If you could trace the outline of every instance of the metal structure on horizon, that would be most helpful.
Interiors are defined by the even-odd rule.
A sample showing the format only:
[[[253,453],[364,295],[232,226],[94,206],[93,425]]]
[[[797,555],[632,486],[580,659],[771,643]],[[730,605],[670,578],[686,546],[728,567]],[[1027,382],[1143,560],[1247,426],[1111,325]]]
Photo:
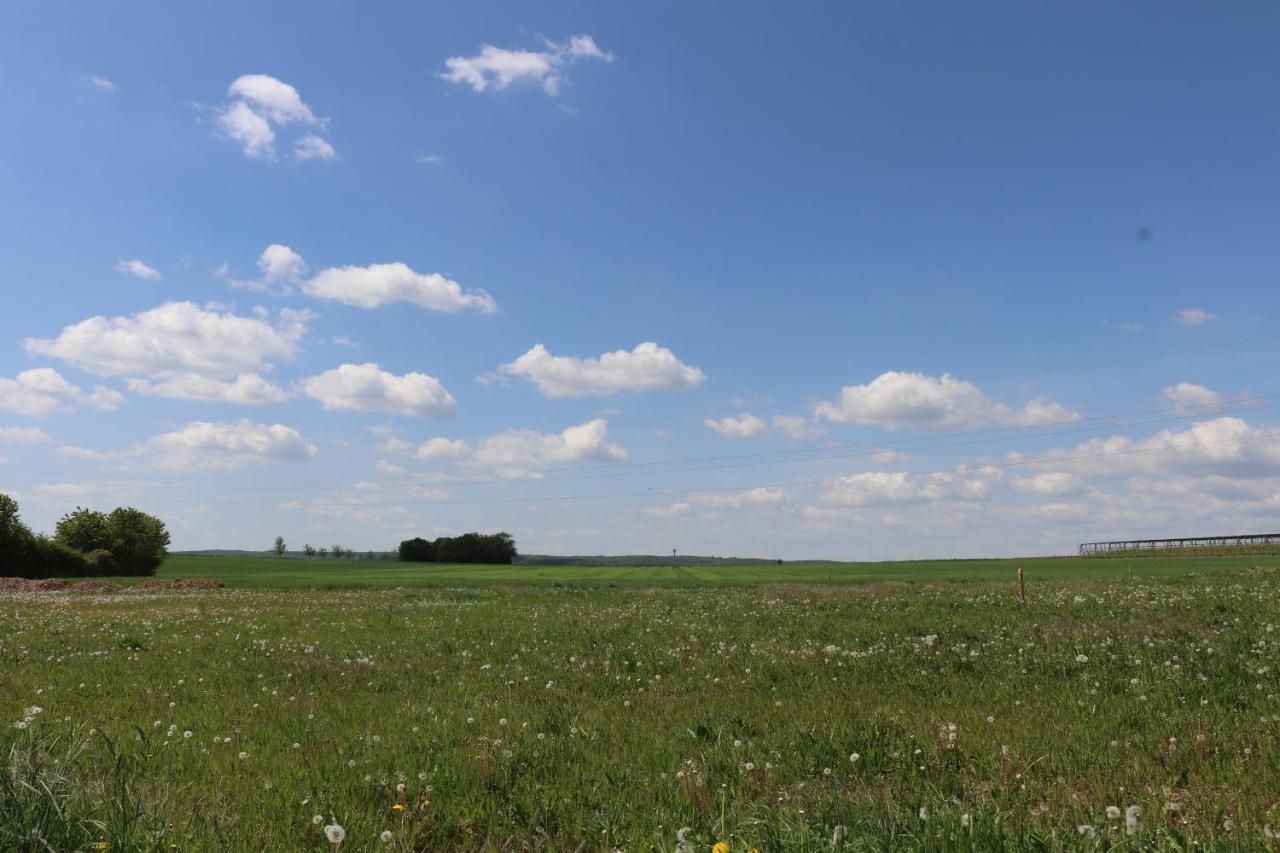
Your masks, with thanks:
[[[1079,547],[1079,556],[1089,556],[1114,552],[1122,552],[1140,550],[1155,550],[1171,548],[1199,548],[1232,547],[1267,544],[1280,544],[1280,533],[1220,536],[1127,540],[1082,543]]]

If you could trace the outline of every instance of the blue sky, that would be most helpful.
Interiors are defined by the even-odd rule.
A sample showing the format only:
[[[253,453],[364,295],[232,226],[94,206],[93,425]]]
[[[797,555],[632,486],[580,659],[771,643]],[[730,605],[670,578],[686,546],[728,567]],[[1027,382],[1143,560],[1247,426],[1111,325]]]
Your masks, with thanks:
[[[526,552],[689,552],[790,557],[868,558],[1065,552],[1089,539],[1271,530],[1280,519],[1280,448],[1275,339],[1280,120],[1268,105],[1280,68],[1280,11],[1268,4],[1075,4],[1056,9],[1012,4],[734,4],[537,4],[381,5],[356,11],[346,3],[93,6],[22,3],[9,6],[0,33],[0,246],[6,308],[0,316],[0,482],[40,530],[73,505],[135,504],[168,520],[176,547],[266,547],[271,539],[385,549],[406,536],[507,528]]]

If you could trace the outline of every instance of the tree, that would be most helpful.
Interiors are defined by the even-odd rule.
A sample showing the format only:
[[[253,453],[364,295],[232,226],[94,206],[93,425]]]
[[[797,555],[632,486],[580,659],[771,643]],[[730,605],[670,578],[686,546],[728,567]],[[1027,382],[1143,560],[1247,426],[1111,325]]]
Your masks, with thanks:
[[[305,557],[309,559],[313,558],[316,554],[316,548],[308,544],[303,545],[303,552]]]
[[[55,530],[55,539],[60,543],[76,551],[84,553],[99,550],[114,552],[113,533],[106,514],[77,506],[74,512],[68,513],[57,522]]]
[[[284,538],[278,535],[274,540],[273,549],[277,558],[283,558],[286,552],[286,544]]]
[[[514,538],[506,532],[486,535],[475,532],[470,532],[454,537],[441,537],[430,543],[418,537],[400,542],[399,557],[400,561],[505,564],[514,563],[517,553]]]
[[[342,559],[344,552],[344,548],[340,545],[333,545],[330,550],[332,554],[334,559]]]
[[[398,552],[399,561],[412,562],[433,562],[435,558],[435,548],[433,543],[421,538],[414,538],[400,542]]]
[[[158,518],[133,508],[117,508],[107,515],[107,522],[110,529],[112,545],[110,549],[121,571],[129,575],[153,575],[167,556],[170,536],[163,522]]]
[[[0,494],[0,563],[21,567],[27,564],[34,549],[34,538],[28,527],[20,520],[17,501],[5,494]]]
[[[328,553],[327,549],[322,547],[317,550],[317,553],[320,559],[325,559]]]

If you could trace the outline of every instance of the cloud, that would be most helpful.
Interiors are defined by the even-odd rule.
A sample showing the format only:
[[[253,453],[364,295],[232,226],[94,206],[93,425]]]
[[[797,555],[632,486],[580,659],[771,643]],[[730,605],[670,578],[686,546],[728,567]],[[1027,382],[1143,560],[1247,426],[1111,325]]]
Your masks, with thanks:
[[[270,244],[261,254],[257,263],[266,283],[287,282],[295,282],[301,279],[309,268],[302,256],[287,246],[279,244]]]
[[[790,496],[784,489],[777,487],[757,487],[739,491],[717,492],[702,492],[690,494],[687,499],[692,504],[714,507],[742,508],[748,506],[775,505],[786,502]]]
[[[223,133],[241,146],[247,156],[259,159],[274,159],[275,153],[276,129],[296,124],[314,128],[294,141],[294,157],[300,161],[315,159],[331,159],[337,155],[332,146],[315,131],[326,127],[329,120],[317,116],[292,86],[266,74],[251,74],[238,77],[227,90],[229,101],[219,112],[218,123]]]
[[[867,472],[842,477],[832,481],[825,486],[821,499],[830,504],[859,507],[884,504],[927,503],[946,500],[981,501],[989,497],[992,484],[1000,479],[1002,472],[994,468],[971,469],[961,466],[951,471],[922,474],[902,472]]]
[[[145,396],[155,396],[193,401],[224,402],[249,405],[259,405],[284,401],[289,398],[289,393],[255,373],[238,374],[232,382],[194,374],[180,374],[155,383],[142,379],[129,379],[126,384],[130,391]]]
[[[533,469],[564,462],[597,461],[621,461],[627,458],[627,450],[607,440],[607,421],[601,417],[567,428],[559,433],[546,434],[527,429],[511,429],[486,438],[474,445],[463,440],[434,438],[422,443],[416,454],[419,458],[450,461],[456,464],[493,469],[508,476],[531,476]]]
[[[675,502],[665,507],[655,506],[641,508],[640,513],[652,518],[671,518],[686,514],[697,508],[720,509],[726,508],[735,509],[762,506],[775,506],[789,502],[791,497],[787,491],[778,487],[757,487],[738,491],[704,492],[691,493],[683,500]]]
[[[50,443],[53,439],[44,430],[34,427],[0,427],[0,443]]]
[[[1045,495],[1060,495],[1072,493],[1080,490],[1082,486],[1081,478],[1074,474],[1062,471],[1053,471],[1040,473],[1029,476],[1012,478],[1011,485],[1015,490]]]
[[[293,357],[307,321],[314,317],[310,312],[282,309],[275,324],[267,321],[265,309],[260,317],[243,317],[215,308],[201,308],[190,302],[171,302],[129,317],[93,317],[64,328],[55,339],[28,338],[23,342],[28,354],[57,358],[97,375],[160,378],[176,378],[190,375],[226,379],[271,368],[270,360]]]
[[[458,283],[437,273],[419,274],[402,262],[324,269],[312,279],[301,282],[302,291],[313,297],[368,309],[398,302],[406,302],[432,310],[448,312],[470,309],[488,313],[496,312],[496,302],[483,290],[466,292]]]
[[[775,416],[768,422],[750,413],[745,413],[735,416],[728,416],[718,419],[704,418],[704,425],[723,436],[731,438],[755,437],[774,431],[781,431],[791,441],[801,441],[810,439],[819,433],[804,417],[779,415]]]
[[[357,364],[346,364],[301,381],[300,388],[305,395],[320,402],[325,410],[378,412],[421,417],[438,417],[453,414],[457,403],[437,378],[423,373],[412,372],[400,376],[381,370],[376,363]]]
[[[438,166],[444,164],[444,160],[441,155],[427,152],[417,154],[416,162],[423,165],[434,165]]]
[[[778,415],[773,417],[771,421],[773,428],[783,432],[790,441],[802,441],[812,439],[821,432],[804,418],[799,416]]]
[[[380,459],[375,463],[375,470],[380,473],[395,476],[403,476],[408,473],[405,469],[386,460]]]
[[[100,91],[111,93],[117,93],[121,88],[115,83],[107,78],[95,75],[87,75],[84,79]]]
[[[192,422],[180,430],[156,436],[148,440],[146,447],[154,467],[179,469],[202,468],[224,469],[278,461],[307,461],[318,456],[317,447],[305,441],[295,429],[279,424],[268,425],[242,420],[233,423]]]
[[[291,294],[307,272],[308,266],[302,256],[289,247],[281,244],[271,244],[264,249],[257,261],[260,276],[256,279],[239,279],[230,274],[229,264],[224,263],[214,272],[214,276],[227,282],[233,287],[244,290],[282,295]]]
[[[314,159],[329,160],[336,158],[336,151],[330,143],[318,135],[308,134],[300,138],[295,144],[293,151],[296,160],[305,161]]]
[[[630,351],[621,350],[589,358],[552,356],[542,344],[536,345],[517,359],[498,368],[498,374],[530,379],[544,396],[552,398],[567,398],[616,394],[625,390],[688,389],[698,387],[707,377],[699,368],[683,364],[671,350],[651,342],[643,342]]]
[[[710,418],[704,419],[704,425],[722,436],[733,438],[753,437],[766,433],[770,428],[768,424],[756,416],[749,413],[744,413],[738,416],[727,416],[718,420]]]
[[[566,77],[567,68],[578,61],[587,59],[612,62],[614,54],[601,50],[590,35],[574,35],[565,43],[545,42],[545,51],[512,50],[482,44],[479,54],[468,57],[457,56],[446,59],[446,71],[439,74],[443,79],[457,84],[470,86],[476,93],[490,89],[503,90],[516,83],[537,84],[549,95],[557,96]]]
[[[1245,480],[1280,475],[1280,430],[1256,427],[1237,417],[1221,417],[1199,422],[1181,430],[1165,429],[1145,439],[1116,436],[1092,439],[1073,448],[1051,450],[1040,457],[1060,468],[1104,477],[1121,477],[1139,475],[1164,475],[1219,476]],[[1018,454],[1008,454],[1009,461],[1019,461],[1022,457]]]
[[[274,148],[275,134],[267,120],[242,101],[236,101],[226,107],[219,117],[220,126],[228,138],[241,145],[245,154],[250,157],[264,159],[274,157]]]
[[[1202,308],[1188,308],[1180,311],[1177,316],[1177,319],[1180,324],[1186,326],[1201,326],[1217,319],[1217,315]]]
[[[1178,409],[1184,411],[1191,408],[1212,411],[1221,407],[1224,401],[1221,395],[1204,386],[1187,382],[1180,382],[1175,385],[1165,387],[1160,393]]]
[[[36,368],[21,372],[13,379],[0,377],[0,408],[28,416],[40,417],[55,411],[69,413],[74,411],[73,403],[82,402],[100,410],[109,411],[118,408],[123,402],[123,396],[117,391],[98,385],[88,394],[51,368]]]
[[[162,274],[138,259],[128,260],[120,259],[115,265],[116,270],[122,273],[132,275],[136,277],[148,280],[159,280]]]
[[[471,450],[466,441],[436,437],[423,442],[416,450],[416,457],[420,459],[435,460],[443,459],[456,460],[465,459],[471,457]]]
[[[945,374],[936,378],[917,373],[888,371],[865,385],[844,386],[837,401],[820,401],[815,406],[815,415],[837,423],[873,425],[892,430],[904,427],[946,429],[995,425],[1030,426],[1074,420],[1079,416],[1073,410],[1048,400],[1034,400],[1017,411],[990,399],[972,383]]]
[[[234,469],[253,464],[308,461],[317,457],[317,448],[308,442],[293,428],[279,424],[267,425],[242,419],[233,423],[193,422],[178,430],[154,436],[139,444],[124,450],[106,452],[67,445],[58,449],[58,454],[71,458],[101,461],[117,461],[161,469],[187,470],[198,469]]]

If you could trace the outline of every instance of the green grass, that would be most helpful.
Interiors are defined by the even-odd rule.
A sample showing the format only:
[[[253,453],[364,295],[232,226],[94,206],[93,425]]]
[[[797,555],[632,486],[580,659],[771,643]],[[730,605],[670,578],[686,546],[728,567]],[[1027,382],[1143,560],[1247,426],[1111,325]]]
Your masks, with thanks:
[[[646,586],[679,587],[750,585],[784,583],[839,585],[885,582],[936,582],[1011,581],[1022,566],[1030,583],[1052,580],[1094,580],[1126,578],[1179,578],[1193,571],[1200,573],[1234,571],[1255,566],[1280,566],[1280,556],[1251,556],[1223,557],[1147,557],[1130,561],[1095,558],[1044,558],[837,563],[731,566],[643,567],[502,566],[419,564],[372,561],[274,559],[263,557],[172,556],[162,567],[158,578],[217,578],[238,589],[335,589],[373,587],[441,587],[515,585]]]
[[[347,850],[676,850],[681,827],[694,851],[725,839],[733,850],[926,849],[1273,849],[1266,833],[1280,824],[1280,572],[1206,561],[1109,567],[1094,561],[1022,561],[1033,578],[1025,607],[1014,597],[1009,561],[766,569],[596,570],[301,564],[211,558],[172,561],[165,575],[218,575],[234,583],[294,586],[418,580],[447,587],[0,594],[0,850],[84,850],[99,840],[113,850],[331,850],[322,825],[341,824]],[[1133,835],[1107,809],[1142,809]],[[641,587],[646,578],[690,585],[702,577],[719,586]],[[884,578],[970,582],[861,585]],[[553,586],[583,577],[595,587]]]

